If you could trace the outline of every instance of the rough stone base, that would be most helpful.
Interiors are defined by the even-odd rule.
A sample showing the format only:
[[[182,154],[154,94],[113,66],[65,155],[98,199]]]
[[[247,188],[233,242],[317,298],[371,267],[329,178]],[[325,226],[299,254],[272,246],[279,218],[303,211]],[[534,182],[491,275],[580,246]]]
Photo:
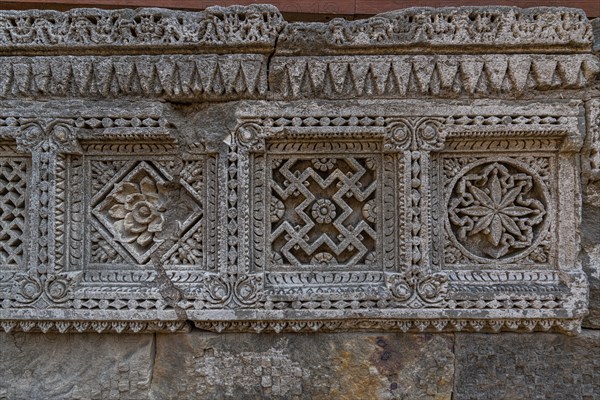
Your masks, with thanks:
[[[551,334],[525,335],[506,334],[498,335],[471,335],[457,334],[455,344],[456,369],[455,376],[454,399],[480,400],[487,399],[577,399],[590,400],[600,398],[600,331],[584,330],[580,336],[573,338]]]
[[[28,334],[24,333],[8,334],[2,333],[0,337],[0,399],[142,399],[147,397],[152,378],[155,343],[154,336],[149,334],[133,335],[69,334]]]
[[[590,400],[600,398],[600,331],[585,330],[577,337],[554,334],[381,334],[363,333],[341,334],[219,334],[196,331],[186,334],[163,335],[61,334],[0,334],[0,399],[412,399],[579,399]]]

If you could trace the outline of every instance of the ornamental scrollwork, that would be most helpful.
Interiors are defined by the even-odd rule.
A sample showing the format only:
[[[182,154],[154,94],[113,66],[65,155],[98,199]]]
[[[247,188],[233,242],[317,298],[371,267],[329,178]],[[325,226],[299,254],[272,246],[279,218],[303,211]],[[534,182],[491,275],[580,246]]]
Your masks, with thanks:
[[[444,129],[444,119],[440,118],[418,118],[416,119],[402,118],[389,123],[387,137],[385,147],[391,150],[408,150],[415,151],[419,150],[426,151],[438,151],[442,149],[447,135]]]
[[[263,279],[262,275],[254,274],[208,274],[203,278],[204,299],[209,303],[218,306],[224,306],[234,308],[254,306],[261,298],[263,294]]]
[[[235,137],[237,141],[241,147],[248,148],[254,150],[262,150],[264,146],[263,128],[259,124],[252,122],[247,122],[242,124],[236,129],[235,133]]]
[[[46,303],[55,307],[63,305],[72,299],[74,288],[81,276],[81,272],[60,273],[50,272],[46,271],[44,267],[33,268],[27,273],[22,273],[17,275],[13,289],[14,295],[17,302],[22,306],[31,306],[40,301],[45,301]]]
[[[81,149],[75,135],[74,129],[72,125],[72,120],[55,119],[45,120],[40,118],[35,120],[23,120],[17,138],[17,150],[24,152],[38,151],[47,152],[76,153],[77,154],[81,153]]]
[[[401,273],[392,273],[386,274],[386,283],[393,300],[417,306],[424,304],[433,304],[438,303],[443,300],[448,290],[448,277],[443,273],[430,273],[416,266],[411,266]]]

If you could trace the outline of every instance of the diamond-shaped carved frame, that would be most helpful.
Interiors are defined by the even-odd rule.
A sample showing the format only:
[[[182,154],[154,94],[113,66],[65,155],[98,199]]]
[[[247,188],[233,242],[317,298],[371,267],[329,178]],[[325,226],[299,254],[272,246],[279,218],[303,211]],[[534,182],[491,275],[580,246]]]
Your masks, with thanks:
[[[207,174],[205,156],[183,161],[182,165],[177,165],[174,157],[164,156],[133,160],[129,157],[92,157],[88,159],[92,191],[96,188],[90,195],[90,239],[95,240],[90,249],[90,264],[133,263],[145,265],[159,252],[161,256],[155,259],[166,265],[192,265],[208,270],[206,256],[207,231],[204,201],[207,197],[205,181]],[[113,259],[93,258],[94,250],[102,247],[112,249]],[[169,241],[166,232],[179,236],[176,241]],[[175,178],[175,170],[180,178]],[[111,171],[107,177],[106,170]]]

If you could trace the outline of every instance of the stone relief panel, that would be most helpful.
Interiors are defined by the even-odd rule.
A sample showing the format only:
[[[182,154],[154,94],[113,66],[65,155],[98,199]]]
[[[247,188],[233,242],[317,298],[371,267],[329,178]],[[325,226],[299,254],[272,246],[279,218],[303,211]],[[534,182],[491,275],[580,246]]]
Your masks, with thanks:
[[[109,248],[111,254],[122,254],[122,263],[146,264],[165,240],[161,235],[169,229],[187,233],[182,236],[182,243],[166,252],[165,257],[177,264],[203,265],[203,247],[205,234],[203,217],[204,183],[204,164],[201,160],[185,161],[186,167],[181,171],[184,176],[179,182],[181,187],[170,187],[169,183],[174,180],[167,168],[175,161],[148,160],[133,161],[129,158],[117,161],[115,166],[112,161],[89,159],[90,167],[96,171],[100,168],[116,170],[111,173],[111,179],[90,196],[91,202],[91,213],[94,219],[90,221],[96,233],[100,234],[91,245],[99,250]],[[170,203],[169,199],[175,195],[185,206],[176,220],[167,208]],[[108,254],[100,252],[89,262],[98,263],[104,258],[109,262],[116,262]],[[99,175],[99,180],[105,176]]]
[[[265,160],[270,172],[267,183],[270,190],[267,194],[268,213],[270,222],[267,226],[268,247],[271,252],[269,269],[281,269],[289,267],[306,268],[313,266],[340,266],[367,265],[375,262],[380,244],[377,226],[377,208],[382,209],[381,196],[377,191],[382,159],[380,154],[361,153],[364,151],[377,151],[379,146],[370,143],[350,144],[321,143],[303,143],[305,148],[297,145],[300,154],[287,153],[280,156],[275,152],[287,144],[269,143],[269,152],[275,153]],[[320,145],[322,155],[312,149]],[[356,151],[356,156],[347,154]],[[309,159],[303,152],[309,152]],[[255,162],[262,161],[255,157]]]
[[[7,331],[183,332],[192,325],[208,331],[301,332],[373,329],[399,331],[553,331],[576,333],[587,310],[587,281],[578,259],[581,168],[585,180],[595,179],[594,130],[584,140],[584,119],[593,127],[597,103],[578,101],[577,92],[594,85],[600,63],[591,50],[591,29],[585,16],[574,10],[492,8],[407,10],[357,22],[320,24],[287,24],[271,6],[212,8],[197,14],[158,10],[7,12],[0,15],[0,70],[0,213],[0,327]],[[433,54],[439,46],[454,45],[446,55]],[[540,97],[541,92],[560,89],[560,96]]]
[[[585,184],[589,184],[600,181],[600,99],[593,99],[587,103],[588,111],[587,118],[588,132],[582,153],[582,174]]]
[[[4,11],[0,19],[0,44],[3,49],[50,49],[100,47],[139,48],[159,47],[170,48],[187,47],[198,48],[248,46],[268,46],[274,42],[284,22],[278,10],[274,6],[262,5],[243,7],[209,7],[205,11],[193,13],[153,8],[126,10],[74,9],[66,13],[49,10],[36,10],[27,12]]]
[[[302,102],[289,105],[258,104],[259,115],[244,108],[235,136],[229,142],[236,168],[235,205],[245,212],[228,215],[231,226],[249,238],[229,248],[245,278],[256,278],[258,298],[253,306],[266,309],[259,320],[269,320],[276,310],[294,312],[296,322],[253,325],[260,330],[310,330],[315,322],[309,315],[318,313],[323,320],[344,310],[346,318],[353,313],[400,316],[420,309],[444,310],[443,315],[473,315],[477,312],[555,314],[585,288],[585,279],[576,269],[575,253],[556,251],[555,225],[568,229],[576,223],[576,207],[563,206],[563,215],[557,215],[556,204],[574,203],[574,189],[560,197],[556,190],[559,178],[558,163],[565,167],[561,149],[580,142],[578,131],[579,111],[575,102],[561,105],[537,104],[541,116],[529,115],[504,103],[506,115],[489,114],[494,108],[482,108],[478,117],[457,114],[462,110],[473,112],[473,107],[454,107],[454,116],[431,115],[430,104],[386,103],[367,102],[339,111],[332,102],[311,106]],[[339,329],[350,326],[378,327],[386,324],[374,317],[367,322],[331,321],[317,329]],[[243,321],[194,321],[200,327],[218,326],[218,330],[245,330]],[[510,329],[511,322],[493,322],[464,322],[468,329]],[[418,321],[416,326],[404,319],[404,330],[432,324],[442,331],[451,321]],[[360,229],[360,246],[349,241],[343,233]],[[568,291],[558,271],[571,276]],[[545,329],[536,322],[529,322],[529,329]],[[372,219],[371,209],[383,211]],[[515,157],[517,148],[529,150]],[[372,262],[366,257],[372,251],[375,255]],[[564,237],[566,247],[574,244]]]
[[[277,56],[273,59],[270,80],[275,92],[286,98],[322,97],[332,99],[338,98],[349,99],[360,97],[394,98],[417,96],[451,98],[462,96],[485,97],[491,96],[522,95],[532,91],[540,92],[583,88],[592,84],[600,71],[598,58],[590,54],[557,55],[537,54],[505,54],[483,55],[462,54],[458,55],[417,55],[305,56],[301,57]]]
[[[548,181],[550,173],[550,162],[548,158],[532,158],[528,161],[543,171],[535,171],[528,168],[522,162],[509,158],[491,159],[487,157],[467,164],[453,176],[453,168],[469,161],[462,159],[449,158],[442,161],[449,166],[444,179],[451,179],[447,186],[448,206],[447,224],[448,242],[444,251],[449,263],[457,249],[461,254],[458,259],[466,258],[480,263],[491,262],[513,263],[526,257],[533,252],[532,259],[542,262],[549,261],[549,215],[553,215],[549,198],[548,183],[554,186],[555,182],[544,182],[538,173],[543,173]],[[540,247],[540,242],[546,238],[546,248]]]
[[[327,51],[331,54],[341,50],[368,51],[373,52],[380,48],[385,50],[416,47],[423,44],[428,48],[451,48],[455,46],[490,47],[501,45],[510,48],[518,48],[529,45],[551,46],[556,48],[589,46],[592,41],[592,28],[582,10],[564,8],[560,9],[538,8],[521,9],[513,7],[457,7],[435,8],[414,8],[384,13],[365,20],[347,21],[337,18],[327,23],[308,23],[288,24],[282,34],[281,50],[291,53]],[[310,46],[312,40],[316,40],[319,46]]]
[[[0,58],[2,69],[0,73],[0,98],[39,97],[82,97],[95,98],[99,97],[118,98],[123,96],[164,98],[170,100],[189,100],[202,98],[209,100],[263,97],[267,92],[266,56],[259,54],[232,54],[216,55],[207,55],[115,56],[108,58],[100,56],[83,56],[75,58],[69,56],[37,57],[21,57],[17,63],[14,59]]]

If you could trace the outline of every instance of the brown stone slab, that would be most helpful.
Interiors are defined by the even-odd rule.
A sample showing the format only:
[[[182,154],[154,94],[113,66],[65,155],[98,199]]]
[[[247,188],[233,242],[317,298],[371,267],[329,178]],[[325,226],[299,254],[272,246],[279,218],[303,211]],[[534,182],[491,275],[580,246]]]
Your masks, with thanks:
[[[552,334],[522,335],[513,334],[491,335],[476,334],[472,335],[457,334],[455,353],[457,366],[453,399],[460,400],[537,399],[582,399],[586,400],[597,399],[600,392],[600,331],[584,330],[578,337],[573,338]]]
[[[261,335],[229,334],[223,335],[195,331],[185,335],[157,335],[156,358],[151,390],[151,398],[206,399],[232,398],[245,399],[385,399],[400,398],[450,400],[454,368],[454,358],[452,352],[452,336],[443,334],[417,334],[413,335],[391,334],[378,335],[365,333],[347,334],[303,335],[286,334],[278,335],[267,334]]]
[[[152,376],[152,364],[154,339],[152,335],[124,335],[19,333],[15,334],[0,333],[0,399],[146,399]]]

